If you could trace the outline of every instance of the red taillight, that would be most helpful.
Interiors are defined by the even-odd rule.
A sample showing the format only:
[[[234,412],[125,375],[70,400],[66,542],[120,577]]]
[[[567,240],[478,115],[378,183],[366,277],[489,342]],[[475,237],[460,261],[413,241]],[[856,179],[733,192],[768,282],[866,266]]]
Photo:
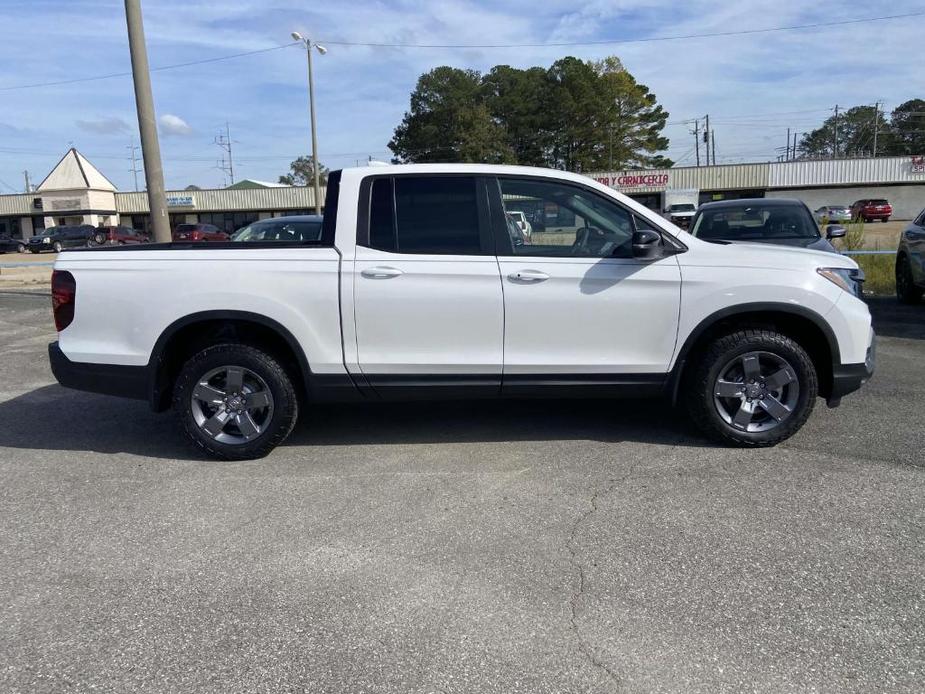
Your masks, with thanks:
[[[60,332],[67,328],[73,321],[76,295],[76,280],[70,272],[54,270],[52,274],[52,280],[51,284],[53,313],[57,331]]]

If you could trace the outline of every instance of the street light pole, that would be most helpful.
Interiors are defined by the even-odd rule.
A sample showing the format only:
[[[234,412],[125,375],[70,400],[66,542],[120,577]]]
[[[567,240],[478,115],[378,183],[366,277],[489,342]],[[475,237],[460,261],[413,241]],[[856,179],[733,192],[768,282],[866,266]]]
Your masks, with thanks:
[[[321,215],[321,204],[319,174],[320,165],[318,155],[316,120],[313,75],[313,68],[312,49],[317,49],[322,56],[326,53],[326,49],[322,46],[296,32],[292,32],[292,38],[303,43],[306,49],[307,56],[311,130],[313,179],[313,194],[315,211],[317,215]]]
[[[125,0],[125,7],[137,113],[152,228],[155,241],[169,243],[171,238],[162,165],[161,161],[145,40],[142,14],[140,0]]]

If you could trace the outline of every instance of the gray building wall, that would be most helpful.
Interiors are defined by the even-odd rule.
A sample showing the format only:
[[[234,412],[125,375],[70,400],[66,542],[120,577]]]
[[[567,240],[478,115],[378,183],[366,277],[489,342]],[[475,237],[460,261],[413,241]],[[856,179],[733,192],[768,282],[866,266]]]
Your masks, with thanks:
[[[768,190],[765,197],[784,198],[794,198],[804,201],[812,211],[824,205],[844,204],[850,205],[857,200],[865,198],[885,198],[892,204],[894,212],[892,218],[899,220],[910,220],[917,216],[925,207],[925,184],[914,184],[910,185],[877,185],[842,187],[812,188],[792,188]]]

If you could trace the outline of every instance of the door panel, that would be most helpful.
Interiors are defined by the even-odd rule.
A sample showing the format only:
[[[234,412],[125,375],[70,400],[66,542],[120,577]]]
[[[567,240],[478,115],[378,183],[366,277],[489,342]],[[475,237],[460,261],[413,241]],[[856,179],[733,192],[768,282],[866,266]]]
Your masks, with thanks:
[[[579,184],[548,179],[510,176],[500,177],[491,189],[490,208],[504,292],[504,389],[532,374],[562,384],[569,382],[624,382],[618,375],[666,374],[675,347],[679,317],[681,282],[680,266],[673,254],[653,262],[633,258],[632,241],[634,231],[653,228],[614,199]],[[534,225],[530,240],[524,241],[513,232],[509,211],[523,211]]]
[[[500,383],[503,341],[503,302],[497,260],[490,256],[404,255],[358,247],[355,265],[355,316],[359,365],[364,374],[496,374]]]
[[[540,374],[663,373],[667,370],[676,342],[680,301],[680,268],[674,256],[650,264],[621,259],[583,259],[520,257],[503,257],[498,259],[504,283],[505,321],[504,374]],[[547,274],[548,279],[533,281],[518,280],[517,274]]]
[[[358,367],[377,390],[390,386],[392,392],[412,375],[416,384],[441,386],[475,384],[497,393],[500,386],[503,348],[503,296],[497,260],[492,251],[492,236],[487,221],[487,196],[484,181],[474,176],[409,175],[397,176],[386,175],[369,179],[360,190],[361,208],[353,278]]]

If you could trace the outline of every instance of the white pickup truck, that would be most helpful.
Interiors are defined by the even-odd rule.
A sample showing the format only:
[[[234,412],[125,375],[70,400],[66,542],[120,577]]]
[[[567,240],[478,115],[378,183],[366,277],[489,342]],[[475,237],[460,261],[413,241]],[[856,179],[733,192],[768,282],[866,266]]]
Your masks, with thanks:
[[[810,415],[818,395],[832,406],[871,377],[874,364],[874,338],[868,306],[859,298],[862,277],[854,261],[834,254],[765,245],[709,243],[685,234],[653,212],[591,179],[566,172],[519,167],[445,164],[346,169],[330,174],[323,225],[317,240],[181,243],[70,250],[59,255],[53,275],[53,305],[59,340],[49,346],[52,369],[62,386],[147,400],[156,412],[173,407],[180,427],[195,444],[219,458],[234,459],[262,457],[287,437],[301,413],[326,401],[464,397],[660,396],[682,404],[702,432],[727,444],[770,446],[794,434]],[[508,204],[536,220],[527,244],[505,211]]]

